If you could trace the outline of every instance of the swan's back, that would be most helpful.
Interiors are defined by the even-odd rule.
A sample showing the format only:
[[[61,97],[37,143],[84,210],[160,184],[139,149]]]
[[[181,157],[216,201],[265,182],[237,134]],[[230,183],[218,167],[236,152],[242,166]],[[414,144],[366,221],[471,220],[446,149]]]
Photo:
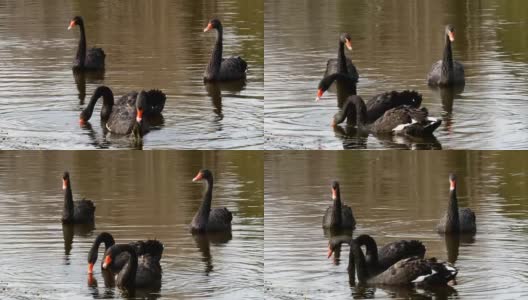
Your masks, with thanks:
[[[207,231],[226,231],[231,230],[232,213],[228,209],[224,207],[225,208],[215,208],[211,209],[207,225]]]
[[[459,220],[460,232],[465,233],[475,233],[476,231],[476,217],[474,212],[469,208],[463,208],[459,209]]]
[[[106,55],[103,50],[104,49],[98,48],[92,48],[87,50],[85,62],[85,69],[92,70],[101,70],[105,68],[105,59]]]
[[[83,199],[82,200],[74,202],[74,222],[80,224],[93,223],[94,221],[95,206],[93,202],[91,200]]]

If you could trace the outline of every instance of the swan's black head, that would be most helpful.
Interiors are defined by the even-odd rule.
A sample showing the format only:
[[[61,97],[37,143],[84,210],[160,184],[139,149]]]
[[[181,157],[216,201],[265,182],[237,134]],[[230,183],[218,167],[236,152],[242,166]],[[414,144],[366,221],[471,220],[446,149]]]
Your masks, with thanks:
[[[332,199],[334,200],[339,196],[340,190],[339,184],[338,181],[333,181],[332,184]]]
[[[454,190],[456,187],[456,175],[453,173],[452,172],[449,176],[450,186],[450,190]]]
[[[210,20],[207,26],[204,30],[204,32],[210,31],[212,29],[216,29],[218,30],[222,28],[222,25],[220,21],[216,18]]]
[[[203,169],[199,171],[197,175],[193,178],[192,182],[200,181],[203,179],[209,180],[212,179],[212,172],[207,169]]]
[[[450,41],[453,42],[455,41],[455,29],[453,25],[449,24],[445,26],[445,33],[449,38]]]
[[[352,45],[351,38],[350,34],[346,33],[342,33],[340,37],[340,42],[345,44],[348,50],[352,50]]]
[[[75,16],[70,22],[70,24],[68,28],[68,30],[70,30],[77,25],[79,26],[83,26],[83,20],[81,16]]]
[[[69,178],[69,172],[65,171],[62,178],[63,180],[63,187],[62,187],[64,191],[69,185],[70,176]]]

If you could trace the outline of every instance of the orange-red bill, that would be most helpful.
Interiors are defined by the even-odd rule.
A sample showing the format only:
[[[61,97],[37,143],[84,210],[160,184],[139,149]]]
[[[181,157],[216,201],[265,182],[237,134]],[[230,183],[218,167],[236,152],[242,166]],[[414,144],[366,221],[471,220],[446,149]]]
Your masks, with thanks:
[[[94,263],[89,263],[88,268],[88,274],[93,274],[93,271]]]
[[[336,191],[333,187],[332,189],[332,199],[335,200],[336,198]]]
[[[201,180],[203,176],[202,172],[199,172],[192,180],[193,182]]]
[[[203,31],[206,32],[212,29],[213,27],[214,26],[210,23],[209,22],[206,28],[205,27]]]
[[[455,33],[453,32],[449,32],[448,35],[451,42],[454,42],[455,40]]]
[[[327,254],[327,258],[329,258],[333,255],[333,251],[329,246]]]
[[[138,123],[142,121],[143,115],[143,109],[138,108],[137,111],[136,120]]]
[[[62,188],[64,191],[67,187],[67,179],[63,179],[63,183]]]
[[[456,185],[456,181],[454,180],[450,180],[450,189],[453,190],[455,189]]]
[[[316,101],[319,101],[322,96],[323,96],[324,92],[322,89],[318,89],[316,99]]]
[[[72,29],[76,24],[74,20],[73,19],[70,23],[69,28],[68,26],[68,30]]]
[[[86,124],[86,121],[82,118],[79,119],[79,124],[82,126]]]
[[[345,43],[346,46],[348,50],[352,50],[353,48],[352,49],[352,44],[351,40],[349,40],[347,39]]]
[[[105,257],[103,264],[103,269],[105,269],[111,264],[112,260],[112,259],[109,255]]]

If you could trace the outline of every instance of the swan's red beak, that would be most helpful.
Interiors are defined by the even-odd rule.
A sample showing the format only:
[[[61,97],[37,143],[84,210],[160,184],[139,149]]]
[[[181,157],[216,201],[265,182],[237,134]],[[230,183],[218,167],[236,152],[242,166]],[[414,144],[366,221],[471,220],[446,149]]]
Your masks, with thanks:
[[[327,258],[330,258],[333,254],[333,250],[329,247],[331,246],[328,247]]]
[[[451,179],[450,180],[450,190],[454,190],[456,187],[456,181]]]
[[[321,89],[318,89],[316,100],[317,101],[319,101],[321,97],[322,97],[324,93],[323,89],[319,88]]]
[[[335,200],[336,198],[336,191],[333,187],[332,189],[332,200]]]
[[[448,34],[450,41],[453,42],[455,41],[455,33],[451,31],[448,33]]]
[[[67,179],[63,179],[63,184],[62,188],[64,191],[67,187]]]
[[[68,30],[70,30],[76,25],[75,20],[73,20],[70,22],[70,26],[69,24]]]
[[[137,111],[136,120],[139,124],[142,120],[143,116],[143,112],[144,112],[142,108],[138,108]]]
[[[206,32],[212,29],[213,29],[213,25],[210,23],[209,22],[206,28],[204,28],[203,32]]]
[[[86,123],[86,121],[82,118],[80,118],[79,121],[79,125],[84,126]]]
[[[104,260],[103,265],[102,264],[103,269],[105,269],[111,264],[112,260],[111,256],[109,255],[107,255]]]
[[[345,43],[345,44],[347,48],[347,49],[351,51],[353,48],[352,49],[352,44],[351,40],[347,39]]]
[[[88,268],[88,274],[93,274],[93,271],[94,263],[89,263]]]
[[[200,172],[191,180],[194,182],[201,180],[203,176],[202,172]]]

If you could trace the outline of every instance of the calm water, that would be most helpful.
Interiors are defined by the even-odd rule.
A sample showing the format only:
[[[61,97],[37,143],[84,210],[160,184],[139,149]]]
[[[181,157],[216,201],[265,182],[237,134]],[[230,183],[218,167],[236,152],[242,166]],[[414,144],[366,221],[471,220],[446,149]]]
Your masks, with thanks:
[[[324,7],[317,1],[265,1],[265,85],[266,89],[265,122],[266,149],[402,148],[485,149],[519,149],[528,147],[528,125],[526,121],[528,94],[528,34],[526,30],[528,17],[528,2],[519,0],[505,1],[492,0],[472,1],[449,0],[369,1],[365,0],[327,1]],[[342,129],[333,130],[329,123],[336,110],[336,94],[328,91],[320,104],[314,101],[318,84],[326,68],[326,61],[337,56],[338,38],[341,32],[350,32],[354,49],[350,54],[360,74],[358,93],[365,99],[384,91],[414,89],[423,94],[424,103],[432,115],[443,118],[443,124],[436,132],[437,141],[426,141],[425,145],[414,145],[406,141],[381,141],[374,137],[364,138]],[[446,23],[451,23],[456,27],[457,38],[453,47],[454,57],[465,65],[466,83],[464,91],[457,95],[429,90],[425,80],[432,64],[441,58],[444,44],[443,31]]]
[[[528,297],[528,230],[528,158],[524,152],[476,152],[448,151],[431,153],[383,152],[319,152],[274,152],[265,154],[265,282],[267,299],[328,299],[365,298],[405,298],[418,294],[425,294],[425,299],[431,296],[470,299],[519,299]],[[326,257],[328,241],[321,227],[323,213],[331,202],[330,182],[335,179],[340,180],[342,200],[352,207],[358,224],[354,235],[371,234],[380,245],[399,239],[420,239],[427,248],[426,255],[454,262],[459,269],[457,284],[451,289],[443,289],[433,292],[410,289],[358,289],[349,286],[346,268],[348,264],[348,247],[343,247],[339,266]],[[448,172],[458,173],[458,195],[460,205],[470,207],[476,212],[478,231],[474,239],[463,238],[457,247],[455,241],[445,239],[434,231],[434,227],[446,208],[449,190]]]
[[[97,86],[104,84],[110,87],[117,97],[134,90],[158,88],[164,91],[168,97],[163,114],[164,122],[145,137],[144,148],[210,149],[263,148],[263,38],[263,2],[237,0],[200,2],[196,1],[135,0],[129,1],[60,1],[56,0],[32,1],[0,0],[0,116],[0,137],[3,149],[69,149],[128,148],[132,145],[127,138],[105,137],[99,121],[99,104],[91,122],[91,128],[80,128],[78,121],[79,114]],[[224,26],[224,56],[241,55],[248,63],[248,77],[246,86],[203,86],[203,71],[209,60],[215,38],[215,33],[202,33],[208,21],[213,16],[220,18]],[[102,47],[106,53],[106,72],[103,79],[98,76],[74,78],[71,69],[79,38],[79,29],[67,30],[70,19],[76,15],[83,15],[85,22],[88,47]]]
[[[0,299],[67,299],[120,298],[121,294],[117,288],[105,288],[100,268],[102,246],[94,275],[97,286],[88,286],[87,255],[91,244],[99,232],[106,231],[112,233],[118,243],[141,239],[156,238],[164,243],[165,248],[161,262],[163,273],[161,290],[149,298],[174,299],[196,299],[210,297],[216,299],[234,299],[242,296],[246,299],[263,299],[263,164],[262,152],[178,152],[114,152],[110,153],[92,152],[3,152],[0,157],[0,240],[5,241],[0,246]],[[201,202],[202,185],[190,181],[201,167],[207,167],[214,171],[216,184],[213,195],[213,206],[225,206],[234,214],[232,236],[221,239],[194,239],[187,227]],[[74,200],[86,197],[96,202],[96,228],[92,231],[62,227],[60,220],[63,204],[62,171],[70,170]]]

